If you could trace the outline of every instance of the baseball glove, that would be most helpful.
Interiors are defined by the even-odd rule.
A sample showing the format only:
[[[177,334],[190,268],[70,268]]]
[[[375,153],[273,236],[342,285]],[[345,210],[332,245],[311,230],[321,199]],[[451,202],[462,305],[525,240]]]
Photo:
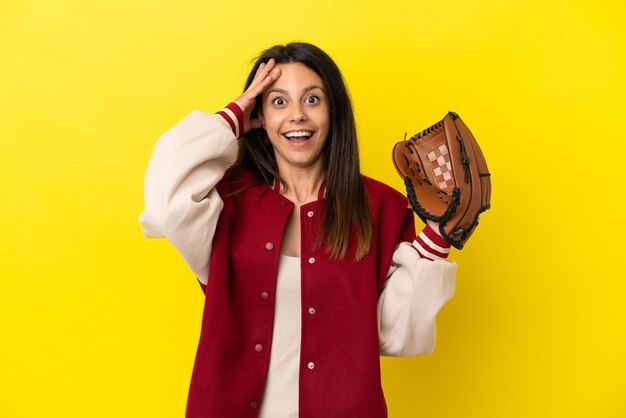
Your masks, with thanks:
[[[393,159],[396,169],[405,182],[408,198],[413,209],[423,221],[431,220],[440,223],[440,234],[456,248],[461,249],[478,224],[480,214],[490,208],[491,183],[490,176],[483,154],[470,130],[455,112],[449,112],[442,120],[407,140],[399,142],[393,148]]]

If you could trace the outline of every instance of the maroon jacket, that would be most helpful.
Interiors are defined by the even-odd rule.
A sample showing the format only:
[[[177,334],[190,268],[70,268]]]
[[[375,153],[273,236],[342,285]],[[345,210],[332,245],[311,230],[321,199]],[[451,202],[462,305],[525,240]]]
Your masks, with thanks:
[[[405,197],[393,189],[375,180],[364,177],[374,226],[373,245],[368,255],[359,262],[354,262],[355,238],[351,239],[347,257],[342,261],[331,260],[324,250],[312,248],[321,224],[323,189],[317,201],[301,206],[302,315],[301,356],[299,386],[299,417],[304,418],[330,418],[337,417],[382,418],[388,416],[381,385],[377,323],[377,300],[382,290],[396,245],[402,241],[412,241],[415,237],[414,220]],[[263,396],[269,363],[273,329],[274,301],[280,247],[284,228],[295,205],[267,185],[257,185],[235,195],[223,181],[217,188],[224,203],[213,242],[200,339],[191,381],[186,414],[187,418],[234,418],[257,417]]]

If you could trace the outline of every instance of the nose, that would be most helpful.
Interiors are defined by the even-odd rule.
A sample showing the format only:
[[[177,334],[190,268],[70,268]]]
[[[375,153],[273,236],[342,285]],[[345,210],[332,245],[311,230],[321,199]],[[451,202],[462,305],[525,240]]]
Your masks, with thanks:
[[[292,107],[290,118],[290,121],[295,122],[302,122],[306,120],[307,118],[305,110],[302,104],[300,103],[295,103]]]

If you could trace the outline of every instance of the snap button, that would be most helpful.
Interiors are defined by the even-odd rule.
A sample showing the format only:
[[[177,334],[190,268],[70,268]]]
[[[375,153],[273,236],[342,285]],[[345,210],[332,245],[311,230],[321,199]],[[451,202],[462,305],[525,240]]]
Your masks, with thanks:
[[[260,353],[261,352],[262,352],[264,347],[263,346],[262,344],[256,344],[255,347],[255,351]]]
[[[307,216],[310,218],[314,216],[314,212],[312,211],[308,211]]]
[[[273,243],[271,242],[267,242],[265,245],[266,250],[271,251],[274,247]]]
[[[261,299],[264,300],[268,300],[269,298],[269,294],[266,292],[262,292],[260,295]]]
[[[311,257],[312,258],[309,258],[308,262],[311,264],[315,263],[315,258]]]
[[[250,407],[252,410],[256,410],[258,406],[258,405],[257,401],[254,401],[250,402]]]
[[[313,369],[315,366],[313,362],[309,362],[307,366],[309,369]]]
[[[314,309],[316,308],[310,307],[308,311],[310,315],[311,314],[315,314],[316,310]]]

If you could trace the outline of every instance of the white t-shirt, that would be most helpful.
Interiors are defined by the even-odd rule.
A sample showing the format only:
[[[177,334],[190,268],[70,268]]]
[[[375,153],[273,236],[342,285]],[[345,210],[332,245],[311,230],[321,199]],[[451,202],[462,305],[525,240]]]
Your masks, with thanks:
[[[279,259],[275,305],[274,325],[268,374],[264,396],[260,409],[259,418],[298,418],[299,381],[300,346],[301,336],[301,281],[300,258],[287,256],[280,254]]]

